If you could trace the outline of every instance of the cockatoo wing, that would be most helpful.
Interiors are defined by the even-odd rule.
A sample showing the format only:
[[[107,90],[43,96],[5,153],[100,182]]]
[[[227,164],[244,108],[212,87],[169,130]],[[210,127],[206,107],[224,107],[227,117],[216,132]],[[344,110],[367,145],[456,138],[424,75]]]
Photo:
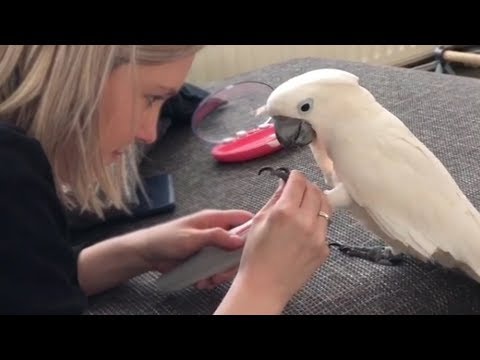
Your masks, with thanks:
[[[447,170],[429,149],[399,122],[368,137],[368,142],[346,141],[341,143],[342,149],[332,149],[336,169],[347,191],[357,204],[364,209],[376,224],[390,239],[391,245],[424,260],[432,260],[450,268],[455,267],[460,268],[476,279],[480,279],[480,215],[463,193]]]

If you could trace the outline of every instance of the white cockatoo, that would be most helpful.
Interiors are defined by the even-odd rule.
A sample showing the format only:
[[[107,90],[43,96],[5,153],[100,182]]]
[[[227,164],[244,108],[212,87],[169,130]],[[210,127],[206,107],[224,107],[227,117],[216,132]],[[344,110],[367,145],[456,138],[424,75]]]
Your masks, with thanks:
[[[346,209],[369,230],[385,242],[386,247],[370,249],[350,248],[350,254],[379,262],[391,260],[404,254],[426,262],[432,262],[450,269],[460,270],[476,281],[480,281],[480,214],[461,190],[447,170],[437,158],[407,127],[401,120],[382,106],[369,91],[359,84],[359,78],[355,75],[339,69],[318,69],[291,78],[274,89],[262,110],[272,117],[278,141],[286,148],[302,146],[309,146],[314,158],[331,190],[325,190],[333,209]]]
[[[450,269],[458,269],[476,281],[480,281],[480,214],[463,193],[447,170],[431,151],[405,126],[403,122],[377,102],[373,95],[359,84],[359,78],[355,75],[339,69],[319,69],[291,78],[274,89],[263,107],[258,110],[257,115],[268,113],[273,120],[278,141],[286,148],[308,146],[328,185],[334,189],[324,191],[334,209],[346,209],[369,230],[385,242],[387,246],[370,248],[350,247],[336,243],[344,253],[384,264],[395,264],[406,254],[423,261],[436,263]],[[158,290],[167,292],[183,289],[200,280],[239,265],[243,250],[228,251],[209,246],[157,280]],[[289,170],[285,168],[263,168],[259,173],[267,169],[287,182]],[[245,235],[251,225],[250,221],[231,231]]]

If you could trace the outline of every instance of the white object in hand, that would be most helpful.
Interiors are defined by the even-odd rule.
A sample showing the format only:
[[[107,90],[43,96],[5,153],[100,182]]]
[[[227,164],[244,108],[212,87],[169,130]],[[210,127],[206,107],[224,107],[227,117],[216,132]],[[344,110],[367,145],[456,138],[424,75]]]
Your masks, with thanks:
[[[201,280],[206,279],[216,274],[225,272],[238,266],[240,262],[243,250],[243,247],[235,250],[226,250],[218,247],[208,246],[189,258],[183,263],[179,265],[172,270],[160,276],[156,284],[158,289],[163,292],[171,292],[180,290],[188,287],[196,283]],[[245,238],[253,220],[251,220],[229,231],[231,233],[239,236]]]

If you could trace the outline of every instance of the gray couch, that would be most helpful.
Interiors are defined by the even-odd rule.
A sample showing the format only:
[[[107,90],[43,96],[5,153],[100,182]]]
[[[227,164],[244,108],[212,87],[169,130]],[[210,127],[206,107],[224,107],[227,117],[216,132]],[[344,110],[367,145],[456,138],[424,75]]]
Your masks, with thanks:
[[[275,65],[212,85],[208,90],[213,90],[229,83],[250,79],[263,81],[275,86],[293,76],[315,68],[334,67],[353,72],[359,76],[362,84],[370,90],[384,106],[400,117],[410,128],[442,161],[474,204],[480,208],[480,81],[470,78],[438,74],[415,70],[320,59],[303,59]],[[462,275],[409,259],[403,266],[387,267],[348,257],[332,249],[331,257],[291,302],[285,310],[285,314],[471,314],[480,312],[480,286]],[[278,153],[272,156],[241,164],[220,165],[210,157],[208,145],[195,138],[188,129],[171,130],[153,153],[152,167],[170,172],[174,177],[177,202],[176,211],[172,214],[87,235],[95,239],[164,221],[206,208],[240,208],[256,212],[271,195],[277,185],[267,177],[255,175],[262,166],[284,166],[301,170],[323,187],[324,183],[308,149]],[[150,273],[138,277],[119,287],[104,294],[91,298],[88,314],[212,314],[228,288],[228,284],[209,291],[190,289],[166,295],[157,293],[154,282],[158,274]],[[355,245],[376,245],[379,241],[364,230],[345,213],[337,213],[331,226],[329,236],[332,240]]]

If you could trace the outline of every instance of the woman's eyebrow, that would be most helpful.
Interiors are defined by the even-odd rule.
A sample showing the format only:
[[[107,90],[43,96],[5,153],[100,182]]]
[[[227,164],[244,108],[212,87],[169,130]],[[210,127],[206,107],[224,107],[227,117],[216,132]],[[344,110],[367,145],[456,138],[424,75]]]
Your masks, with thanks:
[[[155,85],[155,90],[158,90],[164,93],[165,95],[172,96],[176,95],[179,91],[180,90],[172,87],[169,87],[161,85],[157,85],[156,87]]]

